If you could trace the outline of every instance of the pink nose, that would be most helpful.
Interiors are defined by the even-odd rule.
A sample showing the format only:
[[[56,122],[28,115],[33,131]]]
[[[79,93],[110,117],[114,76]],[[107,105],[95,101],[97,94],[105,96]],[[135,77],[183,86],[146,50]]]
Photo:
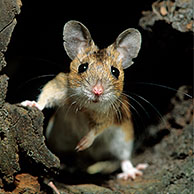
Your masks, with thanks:
[[[97,96],[100,96],[104,91],[104,89],[101,83],[97,83],[93,88],[92,92]]]

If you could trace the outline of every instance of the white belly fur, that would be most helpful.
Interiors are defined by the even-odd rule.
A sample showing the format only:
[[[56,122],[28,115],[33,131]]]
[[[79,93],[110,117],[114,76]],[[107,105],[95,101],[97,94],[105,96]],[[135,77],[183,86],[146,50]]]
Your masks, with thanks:
[[[76,112],[65,108],[57,111],[55,115],[49,122],[46,132],[46,134],[49,146],[57,153],[74,152],[76,146],[83,136],[85,136],[89,130],[88,125],[89,122],[87,116],[81,112]],[[98,161],[111,158],[110,159],[114,158],[120,160],[125,160],[130,159],[133,143],[133,141],[126,142],[123,131],[121,127],[115,126],[110,126],[109,128],[105,129],[103,133],[99,136],[97,138],[94,142],[92,146],[83,152],[89,154],[94,160]]]

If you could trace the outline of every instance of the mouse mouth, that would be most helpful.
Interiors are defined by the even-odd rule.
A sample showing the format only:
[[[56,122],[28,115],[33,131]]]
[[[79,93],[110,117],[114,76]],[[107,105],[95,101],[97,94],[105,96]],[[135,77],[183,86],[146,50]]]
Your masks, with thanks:
[[[94,103],[98,103],[99,101],[99,99],[97,98],[91,101]]]
[[[92,100],[90,100],[94,103],[96,103],[100,102],[100,96],[94,96]]]

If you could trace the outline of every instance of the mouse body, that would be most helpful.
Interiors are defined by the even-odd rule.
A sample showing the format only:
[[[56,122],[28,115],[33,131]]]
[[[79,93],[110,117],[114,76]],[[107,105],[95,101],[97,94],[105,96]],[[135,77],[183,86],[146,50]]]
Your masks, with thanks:
[[[90,126],[91,120],[87,112],[80,111],[76,112],[73,106],[71,110],[69,110],[69,105],[65,105],[58,110],[56,114],[52,117],[47,128],[46,133],[48,143],[54,153],[66,153],[75,152],[75,148],[83,137],[90,132]],[[86,149],[82,148],[85,156],[86,155],[95,161],[117,160],[121,161],[127,159],[125,158],[130,158],[132,149],[133,141],[133,130],[130,130],[127,138],[123,128],[119,125],[115,123],[104,128],[102,133],[95,139],[91,146]],[[126,125],[129,125],[129,123],[126,122]],[[130,123],[131,128],[133,126]]]
[[[43,88],[37,102],[25,101],[22,104],[26,106],[36,106],[41,110],[47,107],[58,107],[56,112],[49,122],[46,132],[49,145],[52,146],[52,150],[63,153],[68,152],[82,151],[86,153],[96,161],[101,161],[109,159],[118,161],[121,167],[122,171],[117,177],[125,179],[131,178],[133,179],[142,174],[141,170],[146,168],[147,164],[141,164],[134,167],[130,160],[134,138],[134,132],[130,109],[130,105],[126,96],[123,91],[124,81],[124,70],[133,64],[132,59],[137,56],[141,46],[141,35],[137,29],[130,28],[121,33],[113,44],[104,49],[100,49],[95,45],[87,28],[81,23],[77,21],[70,21],[65,24],[63,33],[64,47],[67,54],[72,60],[69,73],[60,73],[52,80],[47,83]]]

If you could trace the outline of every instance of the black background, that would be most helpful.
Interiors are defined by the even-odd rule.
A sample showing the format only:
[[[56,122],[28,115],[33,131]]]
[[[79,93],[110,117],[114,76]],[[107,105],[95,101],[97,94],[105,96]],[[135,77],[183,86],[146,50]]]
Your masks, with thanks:
[[[18,22],[16,26],[6,54],[7,67],[3,71],[10,77],[7,101],[11,103],[17,103],[27,99],[32,100],[36,99],[41,87],[52,78],[52,76],[38,77],[44,75],[55,75],[62,71],[68,71],[70,60],[64,51],[62,35],[64,24],[70,20],[77,20],[83,23],[89,30],[95,43],[102,49],[113,43],[116,38],[121,32],[130,27],[136,28],[142,33],[142,46],[139,55],[134,61],[135,62],[130,68],[125,71],[125,90],[128,94],[131,91],[140,95],[151,102],[158,110],[162,114],[167,111],[170,98],[175,94],[172,91],[159,87],[143,84],[134,84],[139,82],[159,84],[175,88],[176,89],[182,85],[192,85],[193,77],[193,69],[192,58],[193,52],[192,37],[192,33],[182,33],[176,30],[172,29],[171,25],[162,22],[158,22],[152,27],[152,31],[143,30],[138,24],[139,20],[142,16],[142,10],[151,10],[151,3],[155,1],[147,0],[143,1],[139,0],[133,1],[72,1],[47,1],[43,0],[39,1],[29,1],[23,1],[21,13],[17,18]],[[136,97],[145,107],[148,113],[155,115],[158,118],[156,111],[146,102]],[[137,109],[142,117],[146,115],[144,110],[133,100],[133,104]]]

